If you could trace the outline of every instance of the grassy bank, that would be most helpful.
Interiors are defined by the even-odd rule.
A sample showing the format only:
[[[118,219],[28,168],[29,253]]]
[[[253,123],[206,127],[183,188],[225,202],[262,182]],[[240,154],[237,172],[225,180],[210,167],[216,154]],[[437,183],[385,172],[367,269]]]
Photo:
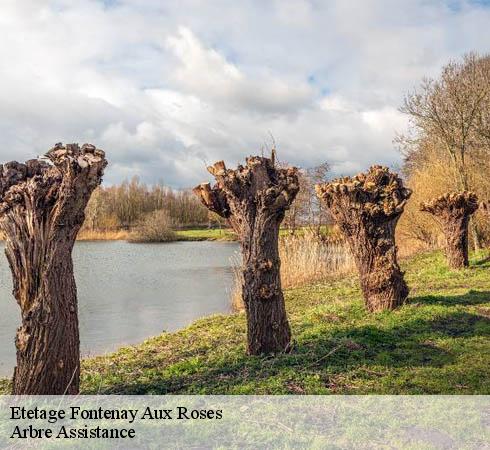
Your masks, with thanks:
[[[236,236],[230,229],[191,229],[187,230],[179,230],[175,232],[177,241],[198,241],[213,240],[232,241],[236,240]],[[128,230],[105,231],[94,231],[82,230],[78,235],[77,240],[86,241],[109,240],[131,240],[132,235]]]
[[[178,241],[203,241],[207,240],[236,241],[238,236],[229,228],[218,229],[197,228],[196,229],[180,230],[176,230],[175,233]],[[77,240],[129,240],[131,237],[131,233],[126,230],[104,231],[98,231],[82,230],[78,235]],[[298,228],[295,232],[295,236],[302,236],[310,231],[304,227],[302,228]],[[280,229],[280,235],[284,237],[291,234],[289,230],[285,229]],[[329,234],[329,229],[326,227],[322,227],[322,234]]]
[[[326,282],[286,291],[286,302],[295,340],[294,350],[289,354],[272,357],[249,357],[245,355],[245,322],[243,313],[229,316],[214,316],[200,320],[184,330],[152,338],[137,346],[123,348],[112,355],[83,360],[82,393],[127,394],[164,393],[239,394],[443,394],[490,394],[490,375],[488,365],[490,358],[490,260],[486,254],[473,255],[471,268],[460,272],[449,271],[440,252],[415,256],[403,263],[411,290],[409,302],[397,311],[369,315],[364,310],[356,277],[348,276],[341,280]]]
[[[190,230],[180,230],[175,232],[179,240],[186,241],[200,241],[209,240],[232,241],[236,241],[236,235],[229,229],[192,229]]]
[[[124,348],[109,356],[91,358],[83,362],[82,389],[83,393],[215,393],[254,394],[269,393],[324,394],[331,393],[354,394],[377,393],[381,394],[458,393],[467,394],[490,393],[490,375],[488,365],[490,353],[490,261],[485,254],[474,255],[470,269],[459,272],[449,271],[440,252],[416,256],[404,262],[407,278],[412,290],[408,303],[397,311],[370,315],[365,312],[356,277],[349,276],[341,280],[326,282],[287,291],[286,302],[296,343],[292,353],[275,357],[245,357],[245,322],[243,314],[205,318],[176,333],[169,333],[150,339],[138,346]]]

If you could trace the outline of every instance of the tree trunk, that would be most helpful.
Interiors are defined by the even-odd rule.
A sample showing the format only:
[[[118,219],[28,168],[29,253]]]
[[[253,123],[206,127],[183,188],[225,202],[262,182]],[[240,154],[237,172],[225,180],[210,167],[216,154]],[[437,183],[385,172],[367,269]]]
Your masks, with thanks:
[[[470,216],[478,209],[478,200],[476,194],[466,191],[458,193],[447,193],[428,202],[422,203],[420,209],[434,215],[440,223],[445,236],[446,244],[445,249],[449,267],[453,269],[460,269],[469,265],[468,254],[468,227]]]
[[[258,213],[255,222],[255,232],[245,234],[241,240],[243,264],[243,278],[242,295],[248,319],[247,323],[248,353],[253,355],[285,351],[289,348],[291,335],[286,313],[280,277],[280,262],[278,244],[280,222],[276,214],[268,214],[264,211]]]
[[[481,250],[482,246],[481,238],[478,232],[477,226],[475,221],[470,218],[469,222],[469,226],[468,226],[471,231],[472,238],[473,242],[473,249],[476,251]]]
[[[446,240],[446,254],[449,266],[450,267],[456,269],[463,267],[467,267],[469,265],[468,252],[468,216],[463,216],[461,217],[456,217],[452,220],[449,220],[442,223],[443,232],[444,232]]]
[[[71,254],[75,239],[84,219],[84,210],[94,188],[99,185],[106,162],[104,152],[86,143],[81,149],[76,144],[64,146],[58,144],[45,155],[49,161],[31,160],[24,164],[13,162],[2,165],[0,195],[0,226],[6,237],[6,253],[13,276],[13,293],[21,309],[22,323],[16,335],[17,361],[13,379],[13,393],[37,395],[50,394],[77,394],[79,389],[80,355],[76,288]]]
[[[291,335],[286,313],[280,278],[280,263],[278,247],[279,228],[286,210],[291,204],[299,189],[297,172],[295,168],[283,169],[275,168],[273,163],[269,158],[252,157],[247,159],[246,167],[239,166],[238,170],[227,170],[222,161],[207,169],[216,177],[217,183],[212,189],[208,182],[198,186],[193,190],[205,206],[228,220],[240,239],[243,262],[243,279],[242,292],[247,318],[247,352],[253,355],[283,352],[289,349]]]
[[[385,223],[372,225],[363,224],[355,235],[346,236],[349,247],[354,257],[360,277],[360,282],[368,311],[373,312],[395,309],[403,304],[408,295],[409,290],[397,261],[397,250],[394,238],[394,231],[396,223]]]
[[[316,186],[318,196],[325,201],[348,244],[355,261],[360,277],[360,282],[367,310],[371,312],[394,309],[402,305],[407,297],[409,291],[397,261],[397,249],[395,243],[395,230],[398,220],[411,193],[409,189],[404,188],[401,179],[395,174],[389,172],[387,168],[373,165],[367,173],[362,173],[352,178],[347,177],[324,184]]]
[[[79,390],[79,369],[80,365],[79,344],[79,337],[76,290],[70,248],[63,247],[56,250],[51,259],[39,273],[39,288],[30,308],[22,313],[22,326],[18,329],[16,338],[17,356],[17,366],[14,371],[13,394],[77,394]]]

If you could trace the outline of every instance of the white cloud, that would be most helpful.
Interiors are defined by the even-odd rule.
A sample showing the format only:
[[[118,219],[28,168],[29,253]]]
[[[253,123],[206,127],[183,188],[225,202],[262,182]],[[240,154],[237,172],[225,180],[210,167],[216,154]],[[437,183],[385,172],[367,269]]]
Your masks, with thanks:
[[[274,4],[277,16],[280,22],[288,25],[303,28],[310,26],[313,21],[314,12],[312,3],[308,0],[275,0]]]
[[[106,179],[111,183],[136,174],[150,183],[161,179],[175,186],[191,186],[207,176],[203,164],[221,158],[233,166],[247,155],[259,151],[272,132],[278,145],[280,158],[305,167],[328,160],[338,175],[364,169],[372,163],[397,164],[400,157],[391,144],[395,131],[405,128],[406,119],[396,110],[405,92],[415,86],[424,75],[436,75],[446,61],[470,50],[487,51],[490,37],[486,31],[490,18],[490,8],[469,1],[445,2],[374,0],[363,2],[344,0],[325,2],[307,0],[226,2],[135,0],[101,1],[93,0],[3,0],[0,5],[0,25],[3,37],[0,43],[0,160],[26,159],[44,151],[57,141],[91,141],[106,150],[111,162]]]
[[[374,132],[382,133],[386,132],[395,134],[396,130],[403,131],[407,124],[406,117],[396,109],[389,106],[387,106],[377,110],[369,110],[363,111],[361,115],[363,122],[367,124]]]
[[[237,110],[252,110],[264,113],[283,113],[291,111],[296,111],[311,102],[312,93],[310,88],[305,82],[282,79],[268,74],[255,78],[249,78],[235,65],[230,63],[214,49],[206,48],[188,28],[179,27],[177,34],[168,38],[167,43],[168,47],[178,59],[178,64],[171,78],[176,81],[176,87],[214,104],[218,103],[222,107]]]
[[[331,111],[339,113],[346,113],[358,111],[361,105],[357,105],[338,94],[333,94],[322,97],[318,103],[321,110],[327,111]]]

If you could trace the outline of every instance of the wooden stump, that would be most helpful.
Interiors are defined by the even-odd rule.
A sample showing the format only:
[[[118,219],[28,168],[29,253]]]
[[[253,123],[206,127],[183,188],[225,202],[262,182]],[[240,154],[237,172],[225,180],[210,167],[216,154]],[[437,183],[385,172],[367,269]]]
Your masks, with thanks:
[[[6,253],[13,276],[13,293],[21,309],[22,323],[16,334],[17,362],[13,379],[13,394],[77,394],[79,389],[80,355],[76,288],[71,253],[76,236],[84,220],[84,210],[92,192],[100,183],[106,161],[104,152],[87,143],[80,148],[75,144],[65,146],[58,144],[47,152],[45,158],[28,161],[24,164],[13,161],[0,166],[0,227],[6,238]]]
[[[247,329],[248,353],[253,355],[282,352],[289,349],[291,335],[286,313],[280,278],[280,263],[278,247],[279,228],[286,211],[293,201],[299,189],[297,169],[293,168],[283,169],[275,167],[273,160],[262,157],[251,157],[246,160],[246,167],[240,166],[235,170],[227,169],[221,160],[207,169],[216,178],[216,184],[212,188],[209,183],[201,184],[193,190],[206,207],[228,220],[240,239],[243,261],[243,277],[242,294],[247,317]]]
[[[411,194],[410,190],[404,187],[401,179],[385,167],[372,166],[367,173],[361,173],[354,177],[346,177],[316,186],[317,195],[325,202],[346,240],[357,265],[366,306],[370,312],[393,309],[403,304],[409,292],[397,261],[397,249],[395,243],[395,227],[407,201]]]
[[[454,269],[460,269],[469,265],[468,256],[468,226],[470,217],[478,208],[478,197],[472,192],[465,191],[461,192],[450,192],[424,203],[420,205],[420,210],[433,214],[440,223],[444,233],[446,242],[446,255],[449,266]]]

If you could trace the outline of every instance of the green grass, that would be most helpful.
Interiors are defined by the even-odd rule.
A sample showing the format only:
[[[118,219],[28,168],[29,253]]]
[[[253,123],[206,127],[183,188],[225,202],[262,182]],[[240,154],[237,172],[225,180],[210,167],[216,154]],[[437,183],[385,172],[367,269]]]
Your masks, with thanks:
[[[189,241],[219,240],[226,241],[236,241],[238,236],[230,229],[210,229],[204,228],[201,229],[178,230],[176,233],[178,240]],[[308,231],[308,227],[300,227],[295,231],[295,235],[300,236],[304,235]],[[322,226],[320,231],[323,234],[327,235],[331,233],[331,227],[326,226]],[[288,229],[281,228],[280,232],[280,236],[286,236],[291,234]]]
[[[229,316],[217,315],[203,319],[176,333],[165,333],[136,346],[123,348],[113,354],[83,361],[81,390],[87,394],[165,394],[169,393],[214,394],[490,394],[489,362],[490,358],[490,261],[487,252],[473,255],[470,268],[457,272],[448,270],[440,252],[416,256],[403,262],[411,292],[408,303],[397,311],[369,314],[364,310],[356,276],[286,291],[286,302],[295,342],[292,353],[272,357],[250,357],[245,355],[245,318],[243,313]]]
[[[306,233],[314,231],[316,232],[317,230],[309,227],[307,226],[303,226],[296,228],[294,232],[294,235],[299,236],[304,236]],[[322,225],[318,231],[319,231],[320,235],[327,236],[333,233],[333,227],[330,225]],[[280,236],[288,236],[292,234],[293,234],[290,229],[286,228],[281,228],[280,231]]]
[[[233,241],[237,239],[235,233],[229,229],[192,229],[188,230],[181,230],[175,232],[179,240],[186,241],[195,241],[214,240]]]

